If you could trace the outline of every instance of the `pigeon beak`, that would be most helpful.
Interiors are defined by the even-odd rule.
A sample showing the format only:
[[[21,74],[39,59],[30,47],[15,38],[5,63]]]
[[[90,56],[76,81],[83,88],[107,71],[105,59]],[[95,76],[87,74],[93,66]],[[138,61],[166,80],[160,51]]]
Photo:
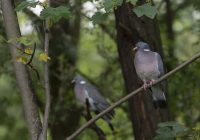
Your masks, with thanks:
[[[71,82],[72,86],[73,85],[75,84],[75,80],[73,79]]]
[[[138,47],[134,47],[133,50],[135,53],[138,49]]]
[[[74,78],[71,82],[71,87],[74,87],[75,85],[75,80]]]

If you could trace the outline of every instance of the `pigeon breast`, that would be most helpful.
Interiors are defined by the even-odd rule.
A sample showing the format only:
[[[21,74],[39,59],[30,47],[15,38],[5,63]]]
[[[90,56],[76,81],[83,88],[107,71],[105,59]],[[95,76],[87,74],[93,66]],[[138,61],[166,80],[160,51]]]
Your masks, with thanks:
[[[135,55],[134,63],[137,75],[139,76],[141,80],[150,80],[154,79],[154,80],[158,79],[160,74],[159,69],[157,58],[157,53],[149,51],[137,51]]]

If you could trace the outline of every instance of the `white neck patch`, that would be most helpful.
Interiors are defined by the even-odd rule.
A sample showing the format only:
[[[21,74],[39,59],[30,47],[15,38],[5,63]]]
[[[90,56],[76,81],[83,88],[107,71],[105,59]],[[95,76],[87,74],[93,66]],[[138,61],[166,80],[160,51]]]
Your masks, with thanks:
[[[151,51],[148,49],[144,49],[144,51]]]
[[[85,84],[86,82],[82,80],[81,82],[80,80],[80,84]]]

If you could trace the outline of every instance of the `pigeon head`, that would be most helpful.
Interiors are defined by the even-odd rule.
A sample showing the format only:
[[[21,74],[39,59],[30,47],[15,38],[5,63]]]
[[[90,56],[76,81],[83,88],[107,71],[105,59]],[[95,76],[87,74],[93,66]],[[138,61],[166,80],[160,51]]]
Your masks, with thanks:
[[[73,84],[79,84],[77,83],[81,84],[85,84],[87,82],[85,80],[81,75],[77,74],[71,82]]]
[[[137,46],[133,49],[135,50],[148,51],[150,50],[150,48],[148,44],[144,42],[138,42],[138,44],[137,42],[135,46]]]

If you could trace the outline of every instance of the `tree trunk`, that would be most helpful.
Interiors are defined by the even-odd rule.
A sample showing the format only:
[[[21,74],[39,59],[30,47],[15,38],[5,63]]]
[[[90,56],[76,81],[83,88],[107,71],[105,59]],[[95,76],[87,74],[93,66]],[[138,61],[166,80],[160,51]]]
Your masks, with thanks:
[[[118,7],[115,11],[116,24],[117,32],[117,41],[119,57],[125,82],[126,90],[127,94],[138,88],[142,83],[137,77],[134,67],[134,55],[132,50],[135,44],[139,41],[144,41],[148,43],[153,50],[159,52],[163,56],[160,37],[159,33],[159,29],[156,20],[152,20],[145,17],[138,18],[133,12],[132,9],[133,9],[132,5],[124,3],[122,6]],[[150,93],[139,93],[129,100],[129,107],[131,115],[131,119],[134,130],[134,135],[136,140],[151,140],[155,134],[156,127],[158,122],[168,120],[168,111],[164,110],[154,109]]]
[[[37,140],[41,130],[41,122],[39,116],[38,107],[36,103],[35,96],[29,76],[26,68],[25,65],[22,64],[15,61],[15,60],[17,56],[17,50],[15,45],[11,44],[9,46],[13,62],[16,78],[17,83],[20,90],[21,97],[23,102],[24,112],[25,110],[25,116],[29,132],[32,140]],[[20,33],[19,26],[17,21],[16,14],[14,11],[14,2],[10,0],[2,0],[2,9],[4,21],[7,37],[8,40],[20,37]]]
[[[52,88],[51,90],[52,100],[52,108],[50,118],[51,119],[50,126],[52,137],[53,140],[63,140],[73,132],[78,127],[80,118],[80,112],[72,100],[75,100],[73,94],[73,90],[71,85],[71,81],[73,78],[75,71],[76,58],[77,54],[79,40],[80,32],[80,25],[81,17],[80,19],[81,13],[80,15],[81,9],[81,0],[77,0],[71,9],[73,9],[74,16],[75,18],[67,20],[61,20],[53,26],[50,30],[51,37],[50,40],[50,57],[52,58],[50,62],[50,84]],[[56,7],[61,5],[65,5],[70,6],[69,1],[65,0],[61,0],[57,1],[51,0],[51,6]]]

